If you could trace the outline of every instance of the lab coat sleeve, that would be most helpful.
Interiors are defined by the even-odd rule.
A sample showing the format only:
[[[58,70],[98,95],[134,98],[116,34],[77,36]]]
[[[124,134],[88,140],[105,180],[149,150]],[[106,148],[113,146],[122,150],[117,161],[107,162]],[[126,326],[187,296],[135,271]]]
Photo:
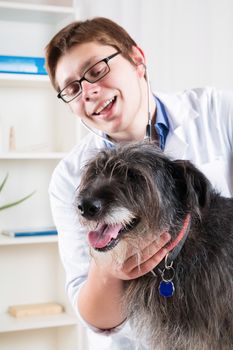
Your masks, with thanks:
[[[85,281],[88,273],[89,259],[88,247],[84,230],[80,226],[75,206],[75,196],[79,180],[78,175],[75,180],[75,175],[68,169],[65,161],[62,161],[55,170],[52,177],[49,188],[50,201],[53,219],[58,231],[58,236],[59,252],[66,274],[66,290],[69,298],[75,309],[77,294],[81,284]]]

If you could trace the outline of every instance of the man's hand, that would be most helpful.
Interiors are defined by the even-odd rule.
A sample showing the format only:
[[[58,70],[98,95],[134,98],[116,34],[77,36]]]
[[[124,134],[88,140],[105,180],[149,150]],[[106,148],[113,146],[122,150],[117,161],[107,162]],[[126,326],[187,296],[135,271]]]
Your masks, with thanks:
[[[169,233],[165,232],[160,237],[160,238],[155,240],[153,236],[141,241],[141,253],[132,253],[132,248],[127,252],[126,259],[122,265],[111,263],[110,271],[113,277],[123,280],[129,280],[134,279],[140,277],[145,274],[152,270],[161,262],[168,252],[168,251],[164,246],[170,241],[171,237]]]
[[[78,306],[81,316],[90,324],[101,329],[110,329],[116,327],[124,321],[121,302],[124,291],[124,281],[138,278],[152,270],[159,264],[168,252],[165,246],[169,241],[171,237],[168,233],[163,233],[157,241],[152,237],[142,240],[140,244],[141,252],[134,254],[132,246],[127,252],[124,260],[121,265],[113,259],[105,260],[106,255],[103,253],[99,253],[92,259],[87,280],[81,289],[78,300]]]

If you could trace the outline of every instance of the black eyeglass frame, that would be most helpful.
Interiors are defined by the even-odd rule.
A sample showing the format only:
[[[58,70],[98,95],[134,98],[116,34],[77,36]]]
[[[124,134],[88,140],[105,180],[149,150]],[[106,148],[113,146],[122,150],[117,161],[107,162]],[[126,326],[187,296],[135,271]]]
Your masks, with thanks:
[[[82,84],[81,86],[82,81],[86,81],[90,83],[94,83],[100,80],[106,76],[110,71],[110,68],[108,64],[109,60],[110,60],[116,56],[121,53],[121,51],[117,51],[109,56],[97,62],[85,71],[83,75],[80,80],[75,80],[66,85],[57,95],[57,99],[58,98],[62,99],[65,103],[69,103],[79,96],[82,92]],[[105,62],[108,68],[108,71],[102,76],[101,77],[94,80],[92,80],[85,78],[85,75],[92,69],[101,62]],[[80,92],[71,99],[72,100],[67,101],[63,98],[62,93],[68,87],[74,83],[79,83],[80,87]]]

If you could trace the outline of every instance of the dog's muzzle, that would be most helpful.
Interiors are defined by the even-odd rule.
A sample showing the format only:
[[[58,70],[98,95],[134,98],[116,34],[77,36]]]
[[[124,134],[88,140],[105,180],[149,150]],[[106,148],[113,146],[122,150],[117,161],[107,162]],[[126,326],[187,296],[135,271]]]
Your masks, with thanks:
[[[101,251],[106,251],[111,249],[115,247],[119,241],[122,236],[127,232],[135,228],[139,221],[127,208],[116,206],[108,206],[105,201],[98,198],[80,198],[77,204],[82,223],[84,226],[91,227],[91,230],[88,234],[88,239],[90,246],[96,250]]]

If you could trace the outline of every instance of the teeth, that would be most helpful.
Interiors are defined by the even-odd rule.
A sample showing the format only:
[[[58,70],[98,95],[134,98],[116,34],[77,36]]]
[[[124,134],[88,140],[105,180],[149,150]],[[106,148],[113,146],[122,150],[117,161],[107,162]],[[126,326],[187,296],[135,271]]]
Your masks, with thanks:
[[[112,102],[114,101],[114,97],[108,100],[99,108],[95,111],[95,114],[98,114]]]

